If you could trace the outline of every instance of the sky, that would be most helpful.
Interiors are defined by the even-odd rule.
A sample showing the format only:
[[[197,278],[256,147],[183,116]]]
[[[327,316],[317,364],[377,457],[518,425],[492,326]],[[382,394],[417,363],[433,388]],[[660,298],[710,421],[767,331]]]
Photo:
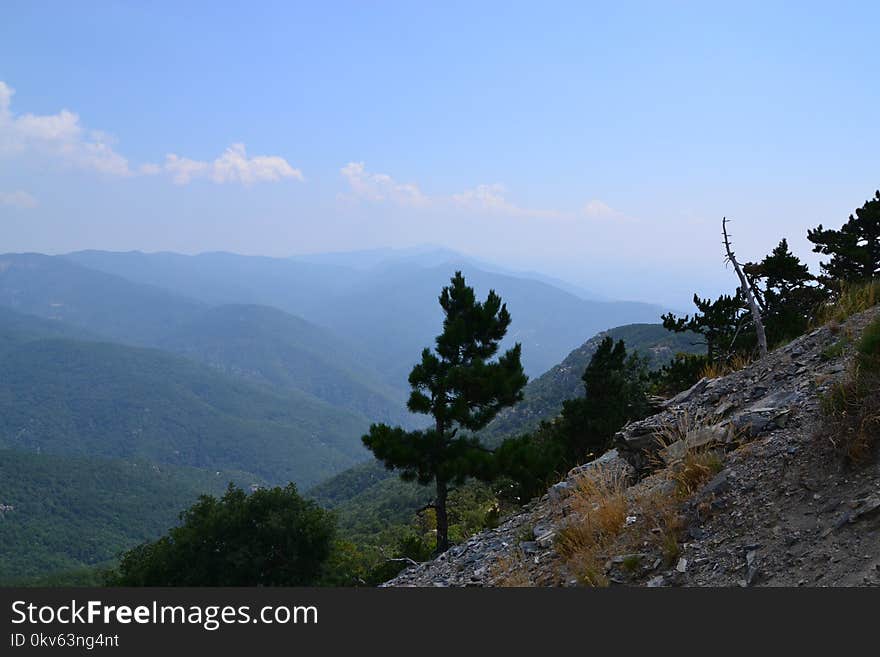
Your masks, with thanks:
[[[706,296],[735,288],[735,274],[722,264],[720,218],[728,216],[739,260],[758,260],[785,236],[796,253],[815,267],[805,230],[816,225],[838,226],[880,186],[878,3],[380,2],[5,2],[0,6],[0,251],[59,253],[82,249],[200,252],[221,250],[270,256],[435,244],[514,268],[542,271],[611,296],[687,307],[694,291]]]

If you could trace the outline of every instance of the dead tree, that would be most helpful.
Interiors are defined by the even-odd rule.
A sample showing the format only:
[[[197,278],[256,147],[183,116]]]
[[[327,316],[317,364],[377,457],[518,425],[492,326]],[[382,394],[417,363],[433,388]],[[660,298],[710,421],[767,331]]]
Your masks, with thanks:
[[[734,254],[726,227],[727,220],[724,216],[722,223],[723,240],[726,252],[726,260],[732,264],[741,283],[741,288],[749,304],[756,331],[758,345],[761,359],[766,357],[768,351],[765,331],[759,307],[753,290]]]

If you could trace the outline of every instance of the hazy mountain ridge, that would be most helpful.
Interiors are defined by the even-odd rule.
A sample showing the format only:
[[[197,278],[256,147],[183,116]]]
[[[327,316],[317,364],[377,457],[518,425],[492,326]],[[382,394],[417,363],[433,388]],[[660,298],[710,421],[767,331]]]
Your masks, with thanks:
[[[166,288],[208,304],[261,304],[275,307],[332,330],[356,346],[381,373],[386,384],[404,389],[407,375],[422,349],[432,345],[440,326],[441,313],[435,299],[456,269],[462,269],[470,285],[482,296],[493,287],[508,304],[513,320],[506,344],[523,341],[523,361],[528,373],[536,376],[558,362],[587,336],[618,325],[657,320],[664,308],[640,302],[590,301],[541,281],[483,270],[454,252],[442,253],[443,261],[429,255],[423,264],[418,257],[386,260],[380,257],[361,269],[337,264],[343,257],[327,262],[209,253],[192,256],[175,254],[117,253],[92,251],[67,254],[64,259],[143,283]]]
[[[203,304],[157,287],[130,281],[118,276],[80,266],[62,258],[37,254],[2,254],[0,258],[0,305],[22,313],[64,322],[103,337],[132,344],[148,345],[171,328],[191,318],[204,308]]]
[[[278,389],[301,390],[333,405],[361,414],[370,420],[411,424],[413,420],[405,410],[405,400],[402,392],[380,382],[380,375],[369,365],[362,362],[354,349],[328,330],[271,307],[250,305],[226,305],[209,309],[190,322],[158,341],[160,347],[203,362],[226,372]]]

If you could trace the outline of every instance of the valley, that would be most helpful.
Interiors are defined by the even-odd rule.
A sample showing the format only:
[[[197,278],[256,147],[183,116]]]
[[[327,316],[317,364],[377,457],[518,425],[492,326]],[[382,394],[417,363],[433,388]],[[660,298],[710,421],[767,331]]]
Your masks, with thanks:
[[[15,508],[3,518],[9,568],[0,575],[5,582],[61,576],[72,581],[127,549],[173,525],[178,513],[202,493],[218,494],[230,481],[244,487],[294,482],[339,516],[342,535],[370,545],[407,528],[415,510],[430,499],[429,491],[399,480],[372,459],[359,440],[373,421],[418,428],[426,419],[406,411],[406,376],[414,353],[431,342],[436,331],[435,287],[463,258],[447,252],[374,260],[356,255],[307,261],[214,254],[200,255],[82,252],[61,256],[10,254],[0,256],[0,448],[4,453],[0,501]],[[523,341],[528,369],[535,372],[587,338],[589,332],[629,319],[654,319],[660,309],[644,304],[590,301],[541,281],[476,269],[477,285],[510,288],[517,319],[509,341]],[[485,430],[488,443],[533,428],[537,421],[555,416],[565,395],[577,395],[577,370],[584,368],[597,341],[592,339],[528,386],[525,400]],[[621,338],[645,334],[635,347],[658,353],[657,364],[685,344],[660,328],[616,328]],[[129,526],[120,519],[135,515],[139,520]]]

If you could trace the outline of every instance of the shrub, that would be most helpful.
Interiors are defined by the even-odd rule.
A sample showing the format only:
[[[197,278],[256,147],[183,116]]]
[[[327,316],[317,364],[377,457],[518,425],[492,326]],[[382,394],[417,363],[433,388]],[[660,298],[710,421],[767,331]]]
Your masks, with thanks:
[[[108,584],[119,586],[302,586],[317,582],[331,550],[335,532],[335,517],[314,502],[300,497],[293,483],[284,488],[259,489],[249,494],[231,484],[223,498],[202,496],[196,504],[181,514],[181,525],[170,530],[169,534],[156,541],[143,544],[124,554],[116,572],[108,574]]]

